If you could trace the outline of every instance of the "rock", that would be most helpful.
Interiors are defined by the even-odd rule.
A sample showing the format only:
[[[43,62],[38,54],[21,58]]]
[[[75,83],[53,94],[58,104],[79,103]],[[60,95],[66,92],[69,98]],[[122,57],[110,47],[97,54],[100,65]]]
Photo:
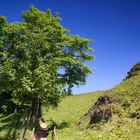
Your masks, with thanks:
[[[91,117],[90,124],[93,124],[101,122],[103,120],[108,121],[111,117],[112,119],[112,114],[111,109],[107,108],[99,107],[100,108],[96,108],[93,110],[92,111],[90,114]]]
[[[111,109],[106,105],[111,104],[116,102],[116,101],[115,97],[114,97],[107,95],[102,95],[104,96],[100,96],[94,105],[94,106],[89,109],[89,111],[84,115],[86,116],[90,116],[91,120],[90,118],[90,124],[95,124],[101,122],[102,120],[107,121],[111,118],[112,118],[112,113]]]
[[[108,104],[115,102],[115,99],[112,97],[105,95],[104,96],[100,96],[96,102],[95,105],[96,106]]]
[[[140,62],[136,64],[130,69],[130,70],[127,74],[126,78],[124,80],[128,79],[129,78],[133,77],[138,74],[137,73],[139,70],[140,72]]]
[[[116,98],[115,97],[114,95],[113,97],[109,95],[102,95],[104,96],[100,96],[94,105],[89,109],[87,113],[84,113],[86,114],[82,117],[80,119],[77,123],[79,126],[82,126],[82,124],[86,118],[91,120],[88,121],[88,122],[90,126],[94,126],[94,124],[96,124],[102,121],[107,121],[112,118],[112,114],[113,114],[110,106],[112,105],[110,104],[113,104],[117,102]]]

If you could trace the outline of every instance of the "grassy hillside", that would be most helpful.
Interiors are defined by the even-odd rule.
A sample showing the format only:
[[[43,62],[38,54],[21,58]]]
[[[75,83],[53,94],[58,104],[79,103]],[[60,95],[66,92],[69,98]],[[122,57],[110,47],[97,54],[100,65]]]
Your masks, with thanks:
[[[55,109],[51,108],[48,112],[44,110],[44,115],[43,113],[44,118],[48,124],[49,129],[49,133],[48,140],[53,140],[52,133],[53,135],[53,130],[51,126],[56,126],[57,130],[57,135],[59,140],[139,140],[140,138],[140,80],[140,74],[137,70],[136,74],[129,76],[117,86],[112,89],[108,91],[98,92],[87,94],[78,95],[66,97],[60,102],[59,106]],[[9,129],[13,127],[11,120],[11,116],[4,115],[0,115],[0,139],[6,140],[6,135]],[[110,116],[106,119],[106,111],[110,111]],[[105,97],[106,101],[101,101]],[[26,137],[30,137],[28,132]],[[96,123],[94,120],[96,117]]]
[[[58,126],[57,129],[57,134],[59,139],[62,140],[71,140],[82,139],[84,140],[86,138],[82,138],[81,135],[83,135],[83,132],[79,131],[79,130],[76,123],[77,123],[79,119],[91,106],[98,98],[102,93],[103,92],[98,92],[94,93],[80,95],[72,96],[67,97],[64,99],[62,101],[58,107],[59,108],[54,109],[50,109],[48,113],[47,111],[44,115],[47,121],[48,120],[52,119]],[[50,133],[49,139],[51,140],[51,135]]]
[[[88,94],[69,97],[65,98],[60,104],[58,108],[55,110],[52,109],[45,113],[46,120],[52,118],[58,125],[58,130],[57,132],[59,139],[64,140],[109,140],[107,139],[114,140],[139,140],[140,138],[140,83],[140,75],[138,71],[137,74],[125,79],[125,80],[117,86],[110,90],[103,93],[97,94]],[[111,118],[108,120],[102,120],[99,122],[95,124],[88,124],[91,120],[91,116],[89,115],[84,115],[85,113],[89,111],[90,108],[94,108],[98,110],[99,108],[103,110],[108,109],[110,109],[112,114]],[[95,105],[95,103],[99,97],[99,96],[104,97],[105,95],[109,97],[114,99],[114,102],[109,103],[100,105],[99,106]],[[80,120],[80,126],[79,124],[78,120],[79,122]],[[51,139],[51,136],[48,137]]]
[[[44,118],[48,124],[49,126],[53,124],[56,126],[57,126],[57,132],[59,140],[73,140],[77,139],[81,137],[81,133],[77,128],[76,123],[79,119],[91,106],[98,98],[103,92],[94,92],[96,93],[92,93],[80,95],[66,97],[61,101],[58,107],[54,109],[50,109],[48,112],[44,110]],[[15,124],[11,121],[13,116],[11,115],[4,115],[0,114],[0,140],[8,140],[8,138],[6,136],[9,130],[11,131],[15,126],[12,124]],[[54,131],[50,131],[48,140],[52,140],[52,132]],[[28,131],[26,137],[28,139],[30,135],[31,132]],[[11,140],[10,137],[9,139]]]

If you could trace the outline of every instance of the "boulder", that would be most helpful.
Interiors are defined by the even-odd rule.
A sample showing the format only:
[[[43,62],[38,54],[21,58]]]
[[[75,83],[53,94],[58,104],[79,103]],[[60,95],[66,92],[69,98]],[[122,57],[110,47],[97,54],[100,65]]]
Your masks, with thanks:
[[[110,108],[101,107],[93,109],[91,113],[90,112],[91,121],[90,119],[90,124],[95,124],[100,122],[104,120],[104,121],[108,121],[111,117],[112,119],[112,113]]]

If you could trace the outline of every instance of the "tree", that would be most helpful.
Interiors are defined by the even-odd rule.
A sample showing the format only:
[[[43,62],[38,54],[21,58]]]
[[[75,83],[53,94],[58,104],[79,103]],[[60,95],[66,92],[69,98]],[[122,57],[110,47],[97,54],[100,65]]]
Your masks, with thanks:
[[[49,9],[45,12],[39,10],[32,5],[29,10],[22,13],[23,21],[19,22],[8,23],[5,17],[0,17],[0,95],[3,94],[5,95],[10,94],[10,99],[16,106],[15,111],[17,114],[23,111],[24,115],[24,118],[20,118],[23,122],[21,134],[21,139],[23,139],[29,122],[35,127],[38,121],[38,119],[42,117],[42,107],[48,108],[51,106],[57,106],[64,91],[68,91],[71,95],[71,88],[76,85],[85,84],[86,78],[91,72],[90,68],[84,63],[93,59],[93,57],[90,52],[93,50],[89,46],[91,40],[72,35],[60,24],[60,18],[57,14],[53,15]]]

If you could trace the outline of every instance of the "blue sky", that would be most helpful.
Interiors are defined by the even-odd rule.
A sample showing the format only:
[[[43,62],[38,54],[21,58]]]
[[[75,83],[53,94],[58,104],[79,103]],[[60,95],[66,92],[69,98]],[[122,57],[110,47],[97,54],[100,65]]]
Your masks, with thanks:
[[[88,77],[86,85],[73,89],[73,93],[84,93],[99,90],[109,89],[121,82],[126,75],[130,68],[136,63],[140,61],[140,0],[0,0],[0,15],[6,16],[9,22],[18,21],[22,21],[20,16],[22,12],[28,9],[31,4],[33,4],[41,10],[45,10],[48,8],[52,9],[53,12],[59,12],[62,19],[62,25],[67,28],[71,30],[71,33],[80,35],[80,36],[96,40],[91,45],[94,50],[94,54],[96,58],[92,63],[88,63],[93,70],[93,74]]]

